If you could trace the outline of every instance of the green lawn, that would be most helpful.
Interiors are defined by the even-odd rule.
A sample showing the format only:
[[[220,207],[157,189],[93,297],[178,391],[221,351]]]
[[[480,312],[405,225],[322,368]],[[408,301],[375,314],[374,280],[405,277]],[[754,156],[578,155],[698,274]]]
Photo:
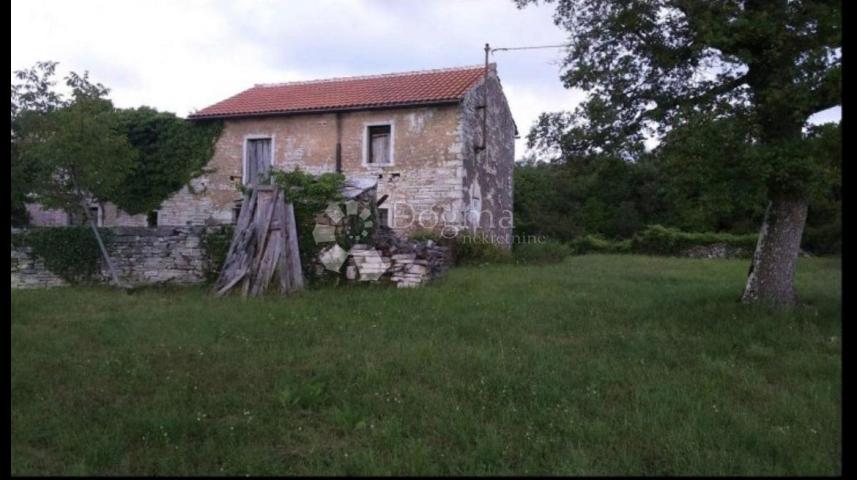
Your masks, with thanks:
[[[790,315],[737,304],[748,264],[744,261],[587,255],[546,267],[500,266],[456,269],[429,287],[407,290],[367,286],[309,291],[292,298],[213,299],[201,289],[150,290],[129,295],[95,287],[12,292],[12,386],[11,446],[12,474],[832,474],[841,472],[841,275],[839,258],[815,258],[799,260],[797,283],[803,306]]]

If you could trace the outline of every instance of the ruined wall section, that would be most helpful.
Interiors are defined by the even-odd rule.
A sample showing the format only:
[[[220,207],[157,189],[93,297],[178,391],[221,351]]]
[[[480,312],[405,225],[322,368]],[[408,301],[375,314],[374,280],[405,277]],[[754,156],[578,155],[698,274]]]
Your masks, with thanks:
[[[468,224],[472,231],[480,231],[506,245],[511,245],[512,233],[513,185],[515,126],[510,109],[495,69],[492,64],[487,81],[474,87],[466,94],[462,104],[461,135],[465,145],[462,161],[466,173],[462,187],[462,192]],[[487,87],[487,108],[486,149],[478,152],[475,147],[482,144],[482,115],[483,93]]]
[[[27,211],[30,216],[30,226],[69,226],[69,216],[64,210],[47,208],[37,203],[26,204]],[[101,205],[102,209],[101,218],[101,224],[105,226],[147,226],[147,218],[146,214],[131,215],[123,211],[113,204],[109,202],[103,202]]]

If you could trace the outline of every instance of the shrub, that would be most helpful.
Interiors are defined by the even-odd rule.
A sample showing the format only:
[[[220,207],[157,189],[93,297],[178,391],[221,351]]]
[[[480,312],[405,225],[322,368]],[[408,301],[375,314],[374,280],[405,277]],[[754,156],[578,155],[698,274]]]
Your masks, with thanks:
[[[553,240],[549,240],[539,243],[524,243],[514,244],[512,251],[515,263],[524,264],[543,264],[560,262],[573,253],[572,249],[569,245]]]
[[[34,229],[23,233],[11,236],[13,245],[26,246],[31,248],[32,254],[42,259],[47,269],[70,283],[80,283],[92,280],[99,271],[101,254],[96,238],[89,226],[73,226],[69,227],[55,227]],[[98,230],[106,247],[111,242],[111,231],[104,229]]]
[[[571,247],[574,253],[578,254],[597,253],[629,253],[631,249],[631,241],[627,240],[615,241],[606,239],[598,235],[590,235],[579,237],[571,242]]]
[[[804,233],[802,244],[803,249],[817,255],[832,255],[841,254],[842,242],[842,228],[841,223],[833,223],[815,227],[807,226]]]
[[[437,243],[442,243],[444,239],[436,232],[432,230],[426,229],[420,229],[408,234],[408,239],[415,241],[422,241],[431,240]]]
[[[673,228],[664,227],[660,225],[651,225],[636,233],[631,241],[631,250],[637,253],[667,255],[678,254],[690,247],[717,244],[724,244],[731,247],[743,249],[751,253],[755,248],[757,240],[757,234],[736,235],[725,233],[694,233],[686,232]]]
[[[450,241],[444,242],[450,247],[455,265],[489,264],[498,263],[508,263],[512,261],[512,256],[510,251],[502,248],[480,236],[475,236],[465,232],[461,232]]]

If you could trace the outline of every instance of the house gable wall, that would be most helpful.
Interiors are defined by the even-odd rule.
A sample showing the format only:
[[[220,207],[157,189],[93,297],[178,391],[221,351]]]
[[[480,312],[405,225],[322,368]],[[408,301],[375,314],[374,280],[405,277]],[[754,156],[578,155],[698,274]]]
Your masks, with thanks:
[[[512,237],[513,179],[515,135],[515,125],[498,77],[492,67],[487,81],[479,84],[467,93],[462,103],[461,137],[465,145],[463,159],[465,177],[462,186],[462,198],[471,230],[480,230],[491,238],[497,239],[500,243],[510,247]],[[482,109],[484,88],[487,88],[487,113],[485,150],[478,150],[474,147],[482,145]]]

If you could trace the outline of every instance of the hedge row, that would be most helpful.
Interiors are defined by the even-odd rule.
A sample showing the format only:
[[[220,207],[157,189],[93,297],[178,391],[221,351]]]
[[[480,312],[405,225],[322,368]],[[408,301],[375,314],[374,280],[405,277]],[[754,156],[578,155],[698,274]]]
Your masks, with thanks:
[[[672,228],[659,225],[651,225],[636,233],[630,241],[630,251],[636,253],[659,255],[677,255],[691,247],[721,244],[735,248],[739,248],[750,254],[754,251],[758,238],[757,234],[736,235],[725,233],[691,233]]]

